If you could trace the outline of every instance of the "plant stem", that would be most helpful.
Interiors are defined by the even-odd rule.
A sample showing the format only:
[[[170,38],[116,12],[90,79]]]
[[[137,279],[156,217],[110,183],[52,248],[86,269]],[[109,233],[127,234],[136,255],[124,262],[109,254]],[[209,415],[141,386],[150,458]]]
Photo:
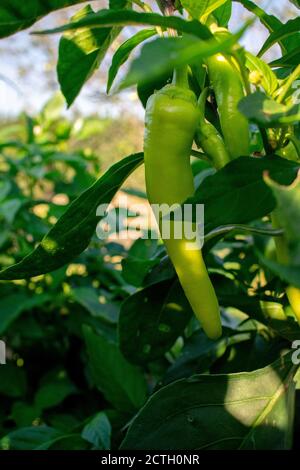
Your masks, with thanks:
[[[147,4],[140,0],[132,0],[132,4],[133,3],[140,7],[143,11],[148,12],[153,12],[152,8]]]
[[[173,84],[182,88],[189,88],[188,75],[188,66],[186,65],[185,65],[175,68],[173,76],[173,81],[172,79]]]
[[[266,130],[264,128],[260,127],[259,128],[262,138],[264,147],[266,155],[271,154],[273,153],[273,149],[269,142],[269,141]]]

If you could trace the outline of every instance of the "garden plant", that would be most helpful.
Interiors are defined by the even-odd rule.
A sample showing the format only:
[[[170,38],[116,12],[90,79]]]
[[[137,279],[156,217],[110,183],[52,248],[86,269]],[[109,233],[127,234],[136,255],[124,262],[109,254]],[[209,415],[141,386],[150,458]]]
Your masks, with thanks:
[[[250,0],[161,0],[154,2],[111,0],[97,12],[92,1],[82,6],[78,0],[3,0],[0,5],[0,37],[4,38],[30,27],[36,39],[60,34],[57,73],[61,93],[49,101],[38,116],[23,115],[19,123],[3,125],[0,130],[0,333],[7,352],[6,364],[0,365],[0,446],[2,450],[83,450],[96,449],[143,450],[296,449],[300,433],[300,146],[300,18],[296,16],[285,23]],[[134,88],[145,110],[143,147],[116,162],[112,154],[105,157],[114,162],[103,172],[94,149],[87,148],[86,138],[102,136],[108,124],[93,118],[82,118],[79,125],[61,115],[64,102],[70,109],[86,83],[113,49],[107,80],[107,94]],[[144,205],[162,205],[164,209],[156,216],[161,238],[146,230],[131,244],[97,238],[99,226],[108,213],[99,213],[99,206],[110,204],[127,180],[143,166],[146,190],[139,195]],[[45,31],[35,22],[53,11],[77,4],[79,10],[67,23]],[[259,21],[268,33],[256,56],[245,49],[241,40]],[[232,9],[238,2],[249,16],[231,29]],[[115,46],[124,27],[131,26],[129,38]],[[189,228],[194,235],[174,235],[178,225]],[[204,215],[199,227],[196,207],[202,207]],[[164,236],[163,225],[168,216],[170,232]],[[192,209],[189,219],[183,217],[185,205]],[[195,234],[197,228],[202,230],[201,244]],[[299,0],[293,0],[292,5],[300,10]],[[276,46],[277,56],[267,59]],[[126,186],[123,192],[137,194]]]

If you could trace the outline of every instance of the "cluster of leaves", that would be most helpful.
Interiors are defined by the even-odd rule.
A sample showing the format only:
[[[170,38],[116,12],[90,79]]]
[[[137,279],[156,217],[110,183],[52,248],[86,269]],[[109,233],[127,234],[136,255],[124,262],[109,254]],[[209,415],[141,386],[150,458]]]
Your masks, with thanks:
[[[282,357],[299,335],[299,326],[283,292],[287,283],[300,287],[299,250],[300,217],[298,210],[300,184],[296,178],[300,163],[276,156],[260,137],[289,125],[298,133],[299,103],[292,102],[291,78],[296,79],[299,60],[299,18],[283,24],[247,0],[239,1],[257,16],[271,32],[260,53],[279,42],[283,52],[281,59],[270,65],[234,46],[243,30],[218,42],[204,23],[206,17],[213,12],[221,26],[226,26],[230,17],[232,1],[179,2],[194,19],[188,22],[179,16],[167,16],[132,9],[132,1],[110,0],[110,9],[93,12],[90,6],[82,10],[68,24],[49,32],[63,32],[59,48],[58,77],[67,102],[70,106],[86,81],[98,66],[122,26],[145,25],[154,28],[141,30],[116,50],[109,73],[108,90],[112,85],[119,69],[136,46],[158,32],[172,28],[184,37],[159,37],[147,42],[131,65],[121,87],[136,84],[143,105],[152,91],[167,82],[173,67],[186,63],[191,64],[191,83],[196,93],[205,85],[206,74],[201,62],[213,53],[236,53],[236,59],[255,80],[256,91],[245,98],[239,106],[252,123],[252,149],[259,157],[240,157],[216,173],[207,162],[197,160],[193,165],[198,188],[191,202],[205,204],[206,242],[204,246],[205,259],[221,305],[225,333],[219,341],[208,341],[195,320],[163,248],[155,242],[139,239],[127,252],[121,244],[101,244],[93,235],[99,218],[94,214],[99,203],[109,202],[125,180],[142,162],[142,153],[130,155],[114,165],[89,186],[90,168],[97,164],[85,155],[71,156],[56,150],[59,140],[71,132],[65,123],[62,133],[54,124],[54,141],[48,141],[52,126],[43,128],[41,140],[35,138],[35,123],[28,119],[26,143],[8,142],[2,146],[8,177],[2,181],[3,200],[1,214],[8,231],[2,244],[11,259],[2,259],[1,281],[14,280],[0,285],[2,292],[0,328],[11,350],[11,364],[0,368],[0,392],[3,397],[2,448],[23,449],[83,449],[112,447],[154,449],[235,449],[290,448],[299,424],[294,429],[295,375],[297,369],[289,353]],[[0,18],[5,36],[26,27],[58,6],[56,2],[32,2],[34,9],[15,0],[1,4]],[[50,202],[45,218],[23,209],[26,205],[34,208],[33,189],[48,179],[52,182],[50,190],[56,193],[67,192],[72,204],[63,210]],[[293,264],[283,265],[269,259],[274,231],[270,228],[269,215],[276,207],[282,214],[282,227],[287,233]],[[84,191],[76,197],[72,184],[82,184]],[[67,188],[65,165],[73,169]],[[112,264],[115,257],[122,260],[122,271]],[[20,174],[25,173],[28,184],[23,190]],[[13,146],[18,158],[6,152]],[[64,166],[59,170],[56,160],[62,160]],[[79,2],[62,2],[61,7]],[[59,220],[49,228],[53,217]],[[212,108],[212,119],[218,124]]]

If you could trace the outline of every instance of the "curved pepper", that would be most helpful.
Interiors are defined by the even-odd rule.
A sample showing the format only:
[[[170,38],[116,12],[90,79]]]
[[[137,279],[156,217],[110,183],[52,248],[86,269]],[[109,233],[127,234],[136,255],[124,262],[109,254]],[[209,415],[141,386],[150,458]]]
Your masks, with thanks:
[[[217,54],[206,59],[209,77],[214,90],[219,113],[222,132],[226,146],[232,159],[234,159],[240,156],[245,156],[249,155],[250,142],[249,139],[249,124],[246,118],[238,109],[238,105],[244,94],[241,78],[239,73],[225,56],[221,54]]]
[[[151,204],[166,204],[170,205],[183,203],[186,199],[194,194],[194,185],[190,159],[192,143],[199,119],[199,111],[194,93],[188,88],[186,71],[175,74],[175,83],[168,85],[150,97],[146,105],[144,152],[146,185],[148,198]],[[196,316],[200,321],[205,332],[211,339],[217,339],[222,333],[218,301],[199,248],[195,246],[191,249],[191,240],[185,237],[176,238],[173,231],[175,221],[171,225],[171,236],[167,238],[162,237],[167,251],[177,273],[180,282],[187,298]],[[162,225],[162,216],[158,221],[161,231]]]

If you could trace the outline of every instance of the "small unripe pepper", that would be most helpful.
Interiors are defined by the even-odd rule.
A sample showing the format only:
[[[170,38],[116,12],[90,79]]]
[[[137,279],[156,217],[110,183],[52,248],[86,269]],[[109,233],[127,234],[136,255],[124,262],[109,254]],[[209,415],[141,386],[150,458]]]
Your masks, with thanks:
[[[181,204],[189,197],[193,195],[195,190],[190,162],[191,147],[199,119],[199,111],[195,95],[188,87],[186,69],[175,72],[175,81],[151,96],[147,102],[145,122],[144,154],[146,185],[148,199],[151,204],[167,204],[171,206],[175,204]],[[191,241],[183,236],[177,239],[171,229],[171,236],[163,240],[186,296],[196,316],[199,320],[208,337],[216,340],[222,333],[218,301],[199,248],[195,247],[191,249]],[[158,223],[161,229],[162,220],[158,219]]]
[[[199,145],[205,153],[211,160],[216,169],[219,169],[226,165],[230,161],[230,157],[223,140],[221,136],[216,129],[205,117],[205,108],[206,100],[208,92],[208,87],[201,92],[198,102],[200,113],[200,117],[195,139],[198,147]]]
[[[226,147],[232,159],[242,156],[248,156],[250,152],[250,142],[249,123],[245,116],[239,111],[238,106],[241,99],[245,96],[241,74],[239,70],[235,67],[228,57],[220,53],[209,57],[205,60],[210,81],[215,94],[220,120],[221,127]],[[220,28],[213,21],[210,27],[217,40],[231,35],[226,28]]]

